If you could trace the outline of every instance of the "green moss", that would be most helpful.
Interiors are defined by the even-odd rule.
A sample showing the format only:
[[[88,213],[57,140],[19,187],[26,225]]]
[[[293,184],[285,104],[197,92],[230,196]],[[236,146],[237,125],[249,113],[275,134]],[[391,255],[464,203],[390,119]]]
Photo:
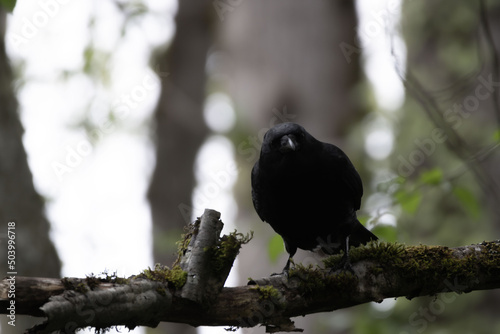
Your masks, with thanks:
[[[169,276],[168,274],[167,280],[173,284],[176,289],[180,289],[186,283],[187,279],[187,272],[183,271],[179,266],[174,266],[172,270],[170,270]]]
[[[75,291],[82,293],[85,293],[90,290],[89,289],[87,285],[86,284],[82,282],[83,283],[80,283],[76,286]]]
[[[124,278],[118,277],[116,272],[113,272],[111,275],[106,271],[100,274],[104,277],[99,279],[100,282],[103,282],[117,284],[127,284],[131,281],[127,278]]]
[[[187,272],[183,271],[180,267],[176,265],[171,270],[168,266],[163,266],[160,264],[156,264],[154,270],[150,268],[143,271],[138,277],[140,278],[144,278],[155,281],[163,282],[167,283],[175,289],[180,289],[186,283],[187,277]]]
[[[500,253],[500,239],[492,242],[484,242],[479,245],[483,245],[483,249],[480,256],[480,269],[490,275],[500,275],[500,267],[499,263]]]
[[[84,293],[88,291],[89,291],[89,287],[86,283],[87,279],[81,279],[64,277],[64,278],[60,279],[65,289],[75,291],[80,293]]]
[[[260,293],[259,300],[264,300],[269,299],[274,300],[278,300],[281,298],[281,294],[278,289],[277,289],[271,285],[269,285],[263,286],[255,285],[251,287]]]
[[[333,275],[322,269],[311,265],[305,266],[298,264],[289,270],[289,281],[295,281],[299,294],[304,298],[313,299],[317,296],[324,296],[325,294],[335,299],[344,298],[349,298],[352,292],[357,289],[358,283],[358,278],[349,271],[343,271],[337,274]]]
[[[127,284],[131,281],[127,278],[116,277],[113,283],[120,284]]]
[[[99,286],[100,282],[101,283],[99,278],[98,278],[92,274],[86,276],[85,281],[88,286],[91,289],[89,290],[94,290],[95,288]]]
[[[156,290],[158,294],[159,294],[164,297],[167,295],[165,288],[161,286],[159,286]]]
[[[349,256],[352,263],[354,263],[363,260],[376,260],[382,263],[391,263],[394,261],[400,261],[400,255],[405,251],[406,245],[395,243],[388,243],[375,241],[363,246],[350,249]],[[336,268],[341,261],[342,255],[333,255],[324,260],[325,267],[330,268]]]
[[[289,270],[289,279],[299,278],[301,283],[299,286],[299,290],[301,294],[307,294],[317,290],[318,289],[323,289],[326,284],[325,275],[319,270],[313,268],[312,264],[308,265],[307,267],[301,264],[297,264]]]
[[[199,217],[198,217],[196,221],[192,224],[189,224],[189,225],[185,227],[185,233],[181,235],[181,240],[180,240],[176,242],[177,248],[177,258],[173,266],[179,265],[181,259],[185,254],[191,241],[192,237],[198,233],[199,228],[201,221]]]
[[[242,245],[248,243],[253,237],[253,233],[251,230],[250,234],[244,235],[242,233],[238,233],[236,230],[228,235],[222,236],[216,246],[206,249],[207,252],[211,252],[210,257],[212,262],[211,266],[215,272],[219,272],[226,268],[230,268],[240,249]]]
[[[61,280],[61,282],[65,290],[75,290],[75,287],[72,281],[67,277],[63,277]]]
[[[423,287],[432,290],[432,286],[441,285],[444,280],[458,281],[465,286],[469,286],[477,280],[478,272],[483,271],[490,273],[500,274],[500,268],[498,264],[500,260],[500,246],[499,242],[482,243],[483,249],[481,253],[471,252],[461,257],[457,257],[454,249],[444,246],[429,246],[425,245],[413,246],[407,246],[396,243],[372,242],[367,245],[350,250],[350,259],[353,264],[362,260],[371,261],[374,265],[368,268],[368,275],[378,276],[387,272],[400,277],[409,281],[417,281]],[[335,255],[324,260],[325,268],[336,268],[340,261],[342,255]]]
[[[259,301],[266,301],[270,302],[278,308],[283,310],[286,306],[286,300],[278,289],[271,285],[259,286],[261,285],[253,285],[249,288],[256,291],[259,293]]]
[[[444,278],[456,278],[463,282],[467,282],[476,277],[476,267],[474,263],[476,260],[475,256],[471,254],[462,259],[458,259],[453,255],[453,250],[447,247],[441,247],[420,245],[422,246],[412,246],[406,247],[405,251],[402,255],[402,260],[393,268],[399,270],[402,276],[421,278],[436,280],[441,280]]]
[[[127,284],[129,283],[129,279],[125,278],[121,278],[116,275],[116,272],[109,276],[105,271],[101,275],[104,277],[96,277],[93,273],[86,275],[85,279],[70,278],[66,277],[61,279],[62,284],[66,290],[71,290],[83,293],[96,289],[102,283]]]

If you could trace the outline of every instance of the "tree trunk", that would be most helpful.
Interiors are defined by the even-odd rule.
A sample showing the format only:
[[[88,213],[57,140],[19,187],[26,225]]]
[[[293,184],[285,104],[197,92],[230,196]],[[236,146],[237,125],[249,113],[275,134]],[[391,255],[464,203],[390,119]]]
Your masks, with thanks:
[[[0,267],[1,277],[13,272],[18,275],[33,276],[60,277],[60,261],[53,244],[49,237],[49,223],[45,215],[43,198],[36,192],[33,183],[33,177],[28,165],[26,153],[22,141],[23,131],[18,112],[18,106],[13,87],[13,75],[6,52],[4,39],[5,33],[6,14],[0,5],[0,170],[0,234],[1,240],[0,255],[1,263]],[[8,326],[6,317],[1,317],[2,333],[19,333],[19,327]],[[15,253],[8,253],[15,262],[8,266],[7,257],[7,240],[11,241],[11,246],[15,246]],[[21,327],[32,326],[33,320],[28,317],[20,317],[16,323]],[[8,234],[8,226],[13,227]]]

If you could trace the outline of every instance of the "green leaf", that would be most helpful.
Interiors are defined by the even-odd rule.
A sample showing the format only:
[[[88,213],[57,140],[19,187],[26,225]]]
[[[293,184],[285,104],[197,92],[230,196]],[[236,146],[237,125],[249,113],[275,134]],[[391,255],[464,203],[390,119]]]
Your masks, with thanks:
[[[493,137],[492,135],[494,141],[496,142],[500,142],[500,129],[498,130],[496,130],[493,135]]]
[[[273,238],[270,239],[268,246],[268,254],[271,261],[271,262],[275,263],[280,255],[285,252],[283,241],[280,235],[276,234]]]
[[[370,217],[369,215],[364,215],[362,214],[357,216],[358,221],[364,226],[366,226],[367,223]]]
[[[399,187],[407,181],[403,178],[399,177],[395,177],[387,181],[381,182],[376,185],[376,191],[386,193],[393,193],[395,189],[399,188]]]
[[[409,214],[413,215],[419,207],[422,197],[421,193],[418,191],[408,192],[404,190],[400,190],[395,193],[395,198],[397,201],[401,206],[403,210]]]
[[[0,5],[4,7],[8,12],[12,12],[15,7],[16,3],[16,0],[0,0]]]
[[[443,173],[441,169],[439,168],[435,168],[424,172],[420,175],[419,181],[424,184],[432,185],[436,185],[440,183],[442,181],[443,177]]]
[[[472,217],[477,218],[480,216],[480,207],[479,203],[473,193],[469,190],[461,186],[457,186],[453,189],[453,193],[460,202],[466,210]]]
[[[396,242],[397,240],[397,230],[395,226],[391,225],[382,224],[378,224],[370,231],[373,233],[378,237],[383,240],[387,242]]]

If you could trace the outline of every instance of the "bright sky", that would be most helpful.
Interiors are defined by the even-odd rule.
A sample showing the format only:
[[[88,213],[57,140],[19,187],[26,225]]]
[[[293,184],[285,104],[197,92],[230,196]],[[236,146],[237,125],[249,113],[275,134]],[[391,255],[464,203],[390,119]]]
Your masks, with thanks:
[[[26,130],[24,142],[29,155],[29,162],[38,191],[47,198],[47,213],[52,225],[52,236],[63,263],[62,274],[66,276],[83,277],[91,273],[98,274],[105,270],[126,277],[153,265],[151,246],[151,221],[149,208],[145,196],[148,178],[154,165],[154,155],[148,135],[148,124],[159,93],[159,79],[148,67],[151,48],[164,42],[173,35],[173,16],[176,10],[176,3],[167,0],[160,8],[158,2],[149,1],[148,6],[152,12],[128,25],[126,39],[120,39],[123,16],[110,1],[57,1],[35,2],[19,1],[13,15],[9,16],[7,36],[8,51],[15,64],[22,62],[26,83],[18,89],[21,117]],[[109,85],[97,84],[81,73],[84,51],[91,37],[95,48],[103,52],[112,52]],[[90,142],[77,123],[89,118],[98,126]],[[111,126],[106,117],[112,107],[120,119],[116,125]],[[66,80],[62,80],[63,72],[70,72]],[[93,18],[95,25],[89,29],[89,23]]]
[[[154,157],[148,130],[151,115],[159,94],[159,79],[148,65],[151,48],[163,43],[173,35],[173,19],[176,9],[175,1],[145,1],[151,13],[135,18],[127,27],[126,38],[120,39],[123,16],[110,1],[71,1],[55,0],[37,2],[19,1],[14,13],[8,19],[7,46],[14,65],[21,65],[25,80],[19,88],[21,118],[26,130],[24,140],[36,188],[47,200],[47,213],[52,225],[52,236],[63,262],[63,275],[80,277],[105,270],[127,277],[153,264],[151,246],[151,216],[145,195],[154,163]],[[358,0],[358,8],[362,20],[358,32],[362,36],[367,75],[374,84],[380,107],[385,110],[394,110],[401,104],[403,93],[394,73],[386,41],[385,18],[398,17],[399,0]],[[221,135],[213,135],[203,147],[198,156],[196,177],[199,183],[193,196],[208,200],[196,207],[198,217],[206,206],[221,211],[225,222],[233,222],[236,214],[231,188],[237,177],[230,167],[234,161],[232,144]],[[84,51],[90,40],[97,50],[111,53],[109,84],[102,85],[81,74]],[[220,94],[208,97],[205,110],[206,123],[216,132],[224,132],[234,124],[234,111],[228,96]],[[381,119],[373,119],[374,125],[366,138],[367,153],[375,159],[385,159],[390,153],[393,140],[392,129]],[[78,124],[88,118],[98,127],[90,140]],[[105,117],[112,107],[117,113],[120,122],[111,126]],[[217,182],[212,175],[213,171],[227,171],[228,182]],[[218,150],[216,162],[212,159],[214,150]],[[225,231],[232,231],[233,227],[226,224]],[[91,19],[95,25],[89,27]]]

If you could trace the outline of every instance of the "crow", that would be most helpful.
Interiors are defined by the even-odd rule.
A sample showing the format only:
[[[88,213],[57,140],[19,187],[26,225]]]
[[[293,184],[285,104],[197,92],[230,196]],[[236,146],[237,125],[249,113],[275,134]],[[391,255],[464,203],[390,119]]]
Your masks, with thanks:
[[[337,146],[317,140],[300,125],[288,122],[279,124],[268,130],[264,137],[259,158],[252,170],[251,177],[253,205],[261,220],[267,222],[283,239],[289,257],[282,274],[288,274],[291,260],[298,248],[306,250],[316,250],[320,248],[325,254],[335,254],[344,251],[342,262],[346,268],[349,263],[348,251],[350,246],[358,246],[379,239],[357,220],[356,212],[360,207],[363,190],[361,178],[346,154]]]

